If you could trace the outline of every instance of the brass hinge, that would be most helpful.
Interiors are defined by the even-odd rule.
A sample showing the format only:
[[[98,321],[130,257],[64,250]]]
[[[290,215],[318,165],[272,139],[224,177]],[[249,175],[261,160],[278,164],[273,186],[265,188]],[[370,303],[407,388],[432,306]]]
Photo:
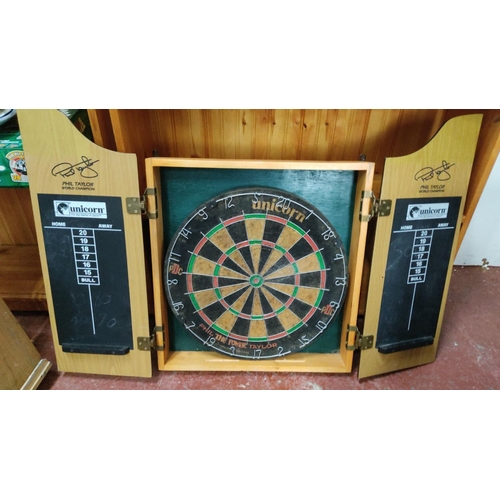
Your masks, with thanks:
[[[365,336],[361,334],[357,326],[352,326],[348,325],[348,334],[346,342],[346,348],[348,351],[361,350],[371,349],[373,347],[374,337],[373,335],[367,335]],[[349,332],[355,332],[354,344],[349,344]]]
[[[139,215],[144,214],[150,219],[154,219],[158,218],[158,215],[156,199],[156,188],[146,188],[142,197],[130,197],[126,198],[127,213],[134,215]],[[155,204],[154,211],[148,211],[146,207],[146,196],[155,196]]]
[[[362,191],[360,207],[360,221],[364,222],[368,222],[375,216],[381,216],[379,217],[388,216],[391,214],[392,206],[392,200],[384,199],[386,200],[381,200],[377,199],[372,191]],[[371,199],[372,203],[368,214],[363,214],[363,201],[367,198]]]
[[[165,345],[157,345],[157,339],[156,332],[164,332],[163,326],[155,326],[152,333],[149,337],[137,337],[137,349],[144,351],[150,351],[153,349],[159,351],[165,351]]]

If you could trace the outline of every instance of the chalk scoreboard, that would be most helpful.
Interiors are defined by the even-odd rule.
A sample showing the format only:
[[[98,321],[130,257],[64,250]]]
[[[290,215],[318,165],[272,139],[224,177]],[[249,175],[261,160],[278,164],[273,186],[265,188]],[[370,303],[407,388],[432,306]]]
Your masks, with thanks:
[[[56,319],[59,342],[64,352],[100,354],[127,354],[133,346],[126,250],[125,245],[123,217],[120,197],[87,196],[52,194],[39,194],[38,197],[54,307],[57,312]]]

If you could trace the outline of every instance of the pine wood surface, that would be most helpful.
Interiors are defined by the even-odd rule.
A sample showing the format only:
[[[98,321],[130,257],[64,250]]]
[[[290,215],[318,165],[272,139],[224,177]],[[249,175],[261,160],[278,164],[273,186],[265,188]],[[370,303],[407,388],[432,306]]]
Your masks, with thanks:
[[[412,154],[396,158],[388,158],[385,164],[384,175],[381,191],[381,199],[390,199],[393,203],[393,210],[391,216],[378,218],[373,252],[363,335],[374,335],[374,346],[376,341],[386,266],[393,221],[395,203],[397,199],[423,197],[419,194],[420,182],[415,182],[414,176],[417,171],[430,165],[440,165],[443,160],[455,164],[451,179],[446,181],[444,192],[424,195],[430,199],[442,196],[461,196],[462,200],[457,221],[461,220],[481,122],[483,115],[467,115],[452,119],[445,124],[429,144]],[[428,346],[390,354],[380,354],[376,348],[361,351],[359,378],[367,377],[432,362],[435,358],[453,263],[453,258],[456,252],[459,235],[457,227],[453,244],[434,343]]]
[[[206,352],[172,351],[167,354],[164,364],[159,369],[163,371],[183,371],[232,372],[237,371],[260,372],[333,373],[350,373],[352,361],[337,353],[331,354],[318,354],[314,353],[302,354],[291,354],[282,359],[255,361],[239,359],[234,359],[215,353]]]
[[[0,247],[0,296],[12,310],[47,310],[46,297],[38,248],[36,245],[22,246],[6,245]]]
[[[66,117],[57,110],[19,110],[18,114],[25,151],[26,161],[30,171],[30,191],[41,262],[55,347],[58,369],[62,371],[85,373],[124,375],[151,377],[151,356],[149,352],[137,350],[137,337],[150,337],[149,328],[146,289],[146,280],[141,219],[140,215],[127,215],[125,197],[139,196],[139,188],[137,180],[137,165],[135,155],[118,153],[99,147],[81,135]],[[134,349],[124,356],[67,353],[63,352],[58,340],[54,306],[53,305],[38,202],[38,193],[59,194],[71,194],[62,189],[62,182],[66,179],[51,174],[52,168],[62,162],[79,162],[82,156],[99,161],[99,177],[92,180],[95,188],[90,194],[105,196],[119,196],[122,200],[125,240],[127,256],[132,324],[134,340]],[[85,191],[76,191],[72,194],[89,194]]]
[[[25,188],[2,188],[0,191],[0,245],[36,245],[36,236],[34,220],[31,204],[29,189]]]
[[[107,149],[116,150],[116,142],[110,115],[108,110],[99,109],[101,110],[88,110],[88,114],[93,137],[96,144]]]
[[[462,241],[488,177],[500,150],[500,110],[384,109],[295,110],[291,109],[260,110],[208,109],[203,110],[161,109],[157,110],[110,110],[111,123],[118,151],[133,152],[138,155],[140,186],[145,187],[144,161],[155,149],[160,156],[196,158],[245,159],[281,159],[298,160],[357,161],[360,155],[365,155],[367,160],[375,163],[375,176],[382,176],[385,158],[403,156],[413,153],[427,144],[446,121],[456,116],[480,113],[484,116],[471,176],[459,242]]]

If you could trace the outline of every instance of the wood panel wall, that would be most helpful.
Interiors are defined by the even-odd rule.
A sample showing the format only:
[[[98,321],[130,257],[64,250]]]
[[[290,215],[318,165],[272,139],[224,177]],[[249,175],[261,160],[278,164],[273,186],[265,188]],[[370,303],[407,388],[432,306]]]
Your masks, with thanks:
[[[151,112],[151,119],[154,143],[158,145],[161,156],[199,157],[214,158],[348,161],[358,160],[361,154],[366,155],[367,160],[376,162],[381,172],[385,156],[396,156],[409,153],[423,146],[434,135],[441,123],[441,116],[434,111],[422,110],[156,110]]]
[[[110,110],[117,150],[125,152],[136,152],[139,162],[157,149],[159,156],[170,156],[194,158],[308,160],[345,161],[358,160],[361,154],[366,155],[368,161],[376,161],[378,173],[382,171],[385,157],[409,154],[424,146],[444,123],[446,114],[443,110],[234,110]],[[103,130],[109,129],[109,124],[102,120]],[[95,116],[95,126],[99,128],[99,119]],[[110,148],[111,143],[102,145]],[[103,136],[110,135],[106,131]]]
[[[305,109],[247,110],[217,109],[199,110],[110,110],[111,122],[103,120],[104,136],[113,136],[115,140],[104,147],[116,146],[119,151],[136,153],[141,170],[144,160],[156,150],[159,156],[198,158],[355,161],[362,155],[376,164],[376,176],[374,190],[377,196],[386,158],[410,154],[425,146],[447,120],[458,115],[480,113],[484,115],[464,213],[464,221],[460,237],[461,242],[485,184],[500,150],[500,110],[467,110],[383,109],[365,110],[359,109],[321,110]],[[145,188],[145,174],[140,171],[140,187]],[[97,117],[94,126],[99,127]],[[110,126],[114,134],[108,133]]]
[[[0,191],[0,245],[36,245],[36,234],[29,190],[25,188],[2,188]]]

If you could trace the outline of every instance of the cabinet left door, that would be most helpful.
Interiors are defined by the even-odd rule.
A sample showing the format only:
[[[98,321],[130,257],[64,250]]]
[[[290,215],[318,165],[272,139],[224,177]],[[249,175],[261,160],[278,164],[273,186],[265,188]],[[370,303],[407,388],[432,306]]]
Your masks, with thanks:
[[[19,110],[18,114],[30,184],[30,192],[58,370],[81,373],[148,377],[152,375],[151,352],[143,348],[150,336],[141,210],[130,210],[130,199],[140,200],[136,155],[106,150],[84,137],[59,110]]]

